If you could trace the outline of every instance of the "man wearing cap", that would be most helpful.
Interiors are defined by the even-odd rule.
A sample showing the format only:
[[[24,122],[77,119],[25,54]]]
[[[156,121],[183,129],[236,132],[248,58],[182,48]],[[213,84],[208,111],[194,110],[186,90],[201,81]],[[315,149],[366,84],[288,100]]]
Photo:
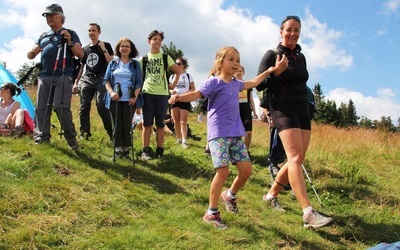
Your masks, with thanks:
[[[33,138],[37,144],[49,142],[51,137],[50,131],[51,109],[54,108],[61,126],[60,135],[64,135],[71,149],[76,150],[79,148],[76,140],[76,133],[75,126],[72,120],[71,105],[73,77],[73,57],[83,58],[83,50],[78,36],[75,31],[64,28],[65,15],[61,6],[57,4],[52,4],[47,6],[43,14],[51,30],[43,33],[39,38],[32,49],[27,54],[28,59],[33,59],[41,52],[41,70],[39,76],[36,105],[35,110],[35,126],[33,134]]]
[[[96,105],[98,113],[100,117],[111,141],[113,136],[112,124],[109,111],[105,106],[104,97],[106,90],[103,84],[103,78],[107,68],[108,63],[112,60],[114,54],[111,45],[107,42],[100,41],[99,36],[101,33],[101,28],[99,24],[95,23],[90,23],[88,29],[88,34],[91,42],[83,48],[84,52],[84,56],[81,60],[81,67],[74,84],[73,88],[73,92],[78,92],[78,84],[81,78],[84,66],[85,68],[85,73],[81,82],[80,93],[80,127],[81,137],[88,140],[92,135],[90,131],[90,110],[93,97],[96,95]]]

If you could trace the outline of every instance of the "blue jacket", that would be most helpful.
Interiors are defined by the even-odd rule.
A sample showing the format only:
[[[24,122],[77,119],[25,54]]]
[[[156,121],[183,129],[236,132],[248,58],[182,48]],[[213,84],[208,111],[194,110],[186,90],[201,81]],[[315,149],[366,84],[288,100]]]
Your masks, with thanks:
[[[133,86],[132,86],[134,90],[140,88],[140,91],[138,96],[136,96],[136,108],[140,108],[143,107],[144,103],[143,96],[142,98],[141,91],[143,85],[141,68],[139,62],[133,59],[131,59],[130,69],[132,77]],[[108,64],[107,69],[105,75],[103,79],[103,83],[105,86],[106,82],[110,82],[112,88],[114,89],[115,85],[115,81],[113,72],[117,69],[120,60],[119,58],[115,58]],[[107,91],[104,97],[105,102],[105,106],[108,110],[110,107],[111,97],[109,93]]]

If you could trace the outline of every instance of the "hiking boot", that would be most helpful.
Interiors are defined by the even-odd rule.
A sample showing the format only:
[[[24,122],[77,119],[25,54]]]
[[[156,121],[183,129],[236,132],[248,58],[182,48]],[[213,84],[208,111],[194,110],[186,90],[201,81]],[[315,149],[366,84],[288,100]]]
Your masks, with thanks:
[[[130,154],[129,150],[127,151],[122,151],[120,157],[120,158],[130,160],[128,161],[132,161],[132,159],[129,154]]]
[[[147,161],[147,160],[151,160],[151,151],[152,151],[150,147],[146,147],[142,149],[141,159]]]
[[[313,209],[311,212],[306,215],[303,215],[304,227],[307,228],[318,228],[322,227],[327,226],[333,223],[333,219],[330,217],[326,217],[321,215],[316,211]]]
[[[89,132],[81,132],[80,137],[80,139],[90,140],[90,139],[92,136],[93,135]]]
[[[162,158],[164,155],[164,148],[162,147],[157,147],[156,150],[156,157],[158,158]]]
[[[183,147],[181,148],[187,149],[189,147],[187,143],[186,142],[182,142],[181,146]]]
[[[263,197],[263,201],[267,202],[272,208],[276,210],[281,212],[285,212],[285,208],[284,210],[278,201],[276,197],[275,197],[271,199],[266,199],[267,195],[264,195]]]
[[[26,134],[25,130],[20,126],[16,126],[12,131],[11,129],[11,136],[20,137],[21,137]]]
[[[238,211],[236,199],[233,199],[229,197],[228,193],[228,189],[221,193],[221,198],[225,203],[226,209],[228,212],[237,213]]]
[[[36,139],[35,138],[34,143],[38,145],[39,144],[49,144],[50,142],[50,140],[48,139]]]
[[[220,217],[220,212],[214,213],[210,215],[209,216],[208,211],[206,211],[203,217],[203,221],[207,222],[208,223],[212,223],[216,228],[221,229],[226,229],[227,227],[222,221]]]
[[[70,149],[75,151],[79,150],[79,145],[77,143],[76,138],[70,138],[72,139],[68,139],[67,141]]]

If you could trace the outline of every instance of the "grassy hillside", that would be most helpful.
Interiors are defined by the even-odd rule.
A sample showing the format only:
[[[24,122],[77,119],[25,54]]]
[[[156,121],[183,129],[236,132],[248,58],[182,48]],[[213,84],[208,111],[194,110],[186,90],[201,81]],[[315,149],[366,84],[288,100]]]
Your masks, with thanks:
[[[246,186],[239,194],[239,214],[235,215],[226,212],[221,201],[220,208],[222,217],[229,227],[227,230],[218,230],[201,220],[208,203],[209,186],[214,173],[210,158],[202,153],[205,143],[205,123],[197,123],[195,114],[190,117],[190,124],[194,134],[203,138],[200,142],[189,141],[190,149],[184,149],[175,143],[175,138],[166,135],[165,156],[162,160],[141,161],[137,158],[134,165],[122,160],[112,163],[112,147],[93,107],[93,136],[91,141],[80,140],[81,151],[76,153],[68,149],[66,141],[58,136],[59,126],[54,114],[52,118],[55,126],[51,145],[35,145],[30,138],[13,139],[0,137],[0,170],[0,249],[365,249],[382,241],[393,242],[400,240],[400,212],[399,208],[400,192],[398,161],[400,157],[400,136],[358,129],[354,130],[342,130],[331,127],[314,124],[310,148],[305,165],[323,204],[322,208],[309,187],[309,194],[313,204],[318,210],[333,216],[335,224],[327,228],[309,230],[302,228],[301,208],[287,191],[280,196],[281,203],[288,210],[284,213],[272,211],[262,200],[262,195],[268,188],[270,178],[266,163],[269,141],[268,129],[265,123],[255,122],[252,149],[254,172]],[[74,120],[78,129],[78,97],[73,96]],[[135,150],[141,149],[140,133],[134,134]],[[232,182],[237,169],[231,166],[231,175],[226,186]],[[155,137],[150,141],[154,148]]]

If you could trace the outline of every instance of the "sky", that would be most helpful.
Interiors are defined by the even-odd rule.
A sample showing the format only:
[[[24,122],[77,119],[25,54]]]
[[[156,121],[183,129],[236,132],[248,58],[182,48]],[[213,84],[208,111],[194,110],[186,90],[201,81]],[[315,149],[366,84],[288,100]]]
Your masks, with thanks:
[[[350,99],[355,103],[358,117],[366,117],[372,120],[380,120],[382,116],[389,116],[397,127],[400,114],[400,83],[398,58],[400,54],[400,0],[324,0],[281,0],[277,1],[263,0],[114,0],[83,1],[79,0],[61,0],[56,2],[62,6],[66,17],[65,27],[77,31],[83,45],[90,43],[87,33],[88,24],[94,22],[99,23],[102,29],[101,40],[110,42],[113,48],[120,37],[128,37],[135,43],[141,56],[149,51],[147,40],[148,33],[155,29],[163,31],[165,35],[164,44],[168,45],[172,42],[177,48],[182,50],[189,63],[188,73],[192,75],[197,86],[205,80],[212,65],[216,51],[225,45],[234,46],[239,50],[242,64],[246,70],[245,79],[250,79],[256,76],[260,60],[267,50],[275,47],[280,41],[279,27],[283,18],[288,15],[297,15],[303,20],[299,43],[306,58],[310,77],[307,84],[311,89],[319,82],[326,99],[335,101],[338,106],[342,102],[347,104]],[[0,61],[6,62],[7,68],[14,73],[26,62],[30,62],[26,55],[40,35],[49,29],[42,14],[46,6],[55,2],[46,0],[0,0]],[[34,61],[38,61],[39,55]]]

